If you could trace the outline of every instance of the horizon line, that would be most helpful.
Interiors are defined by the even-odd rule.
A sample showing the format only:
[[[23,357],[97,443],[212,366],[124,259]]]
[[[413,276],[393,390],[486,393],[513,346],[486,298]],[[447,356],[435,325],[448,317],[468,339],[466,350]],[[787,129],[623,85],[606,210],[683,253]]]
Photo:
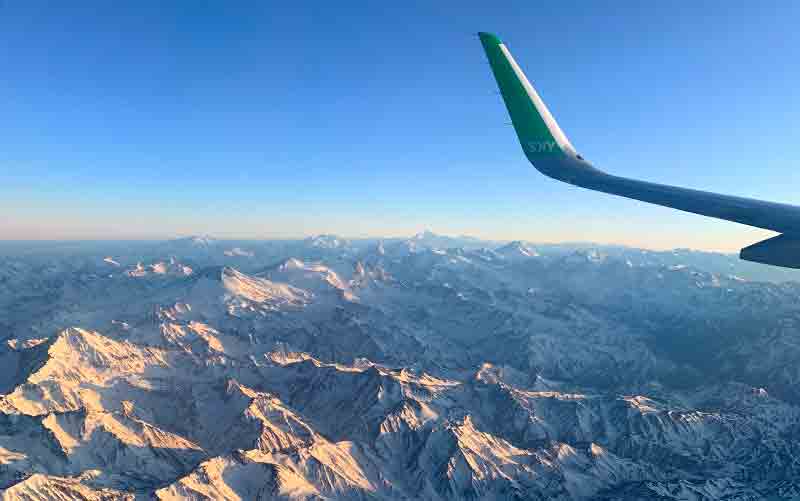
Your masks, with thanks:
[[[615,247],[656,252],[687,251],[728,255],[738,255],[738,251],[734,251],[694,248],[685,246],[667,247],[652,247],[610,241],[606,242],[583,240],[539,241],[524,239],[504,239],[484,238],[467,235],[446,235],[425,230],[409,236],[362,236],[350,237],[332,233],[322,233],[296,237],[216,237],[205,234],[199,234],[161,238],[122,238],[104,239],[100,238],[30,239],[9,239],[0,237],[0,245],[7,244],[35,243],[39,244],[52,243],[133,243],[164,243],[196,239],[206,239],[221,243],[251,242],[255,243],[278,242],[298,242],[323,237],[331,237],[348,241],[382,241],[409,240],[426,233],[439,238],[472,240],[476,242],[504,244],[519,242],[535,246],[546,246],[567,245],[593,247]]]

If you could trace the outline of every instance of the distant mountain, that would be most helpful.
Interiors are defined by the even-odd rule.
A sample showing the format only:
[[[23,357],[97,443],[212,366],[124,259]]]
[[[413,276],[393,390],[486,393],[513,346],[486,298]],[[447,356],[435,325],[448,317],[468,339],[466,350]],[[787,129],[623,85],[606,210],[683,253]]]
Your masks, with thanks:
[[[306,238],[306,244],[313,247],[328,249],[337,249],[345,247],[349,245],[348,241],[334,235],[324,234]]]
[[[219,244],[218,240],[208,235],[194,235],[196,236],[191,236],[175,239],[168,242],[170,245],[183,246],[200,247],[200,248],[213,246]]]
[[[494,242],[485,242],[475,238],[466,236],[462,236],[454,237],[436,234],[428,230],[424,230],[407,240],[414,243],[416,247],[432,249],[435,248],[441,249],[454,248],[472,249],[479,248],[488,244],[493,246]]]
[[[511,259],[538,257],[539,253],[532,247],[521,241],[514,241],[496,249],[495,252],[499,255]]]

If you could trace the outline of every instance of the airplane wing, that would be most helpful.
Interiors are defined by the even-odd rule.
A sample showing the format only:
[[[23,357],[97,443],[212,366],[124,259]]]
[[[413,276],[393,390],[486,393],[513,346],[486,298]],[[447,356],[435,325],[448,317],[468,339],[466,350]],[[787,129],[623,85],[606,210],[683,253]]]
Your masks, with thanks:
[[[774,265],[800,268],[800,250],[800,207],[796,206],[654,183],[612,175],[596,168],[576,151],[504,44],[493,34],[481,32],[479,36],[525,155],[537,170],[550,177],[577,186],[707,216],[783,233],[742,250],[740,258]]]

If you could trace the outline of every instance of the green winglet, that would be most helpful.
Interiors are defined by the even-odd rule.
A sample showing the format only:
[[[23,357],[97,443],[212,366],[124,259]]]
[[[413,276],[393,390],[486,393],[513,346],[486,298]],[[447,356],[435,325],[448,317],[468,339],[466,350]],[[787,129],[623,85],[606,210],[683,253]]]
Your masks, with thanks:
[[[479,36],[512,121],[514,127],[525,154],[533,161],[537,158],[568,155],[576,157],[576,152],[551,115],[544,104],[515,61],[506,47],[496,35],[480,31]]]

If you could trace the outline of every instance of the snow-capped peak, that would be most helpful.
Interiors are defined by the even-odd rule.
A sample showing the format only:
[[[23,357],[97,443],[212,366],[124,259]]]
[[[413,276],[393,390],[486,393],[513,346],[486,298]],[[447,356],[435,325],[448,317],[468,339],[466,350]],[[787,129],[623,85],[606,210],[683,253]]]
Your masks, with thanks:
[[[508,258],[522,258],[535,257],[539,256],[538,252],[533,248],[529,246],[524,242],[517,240],[518,241],[513,241],[503,246],[496,249],[496,252],[501,255]]]

